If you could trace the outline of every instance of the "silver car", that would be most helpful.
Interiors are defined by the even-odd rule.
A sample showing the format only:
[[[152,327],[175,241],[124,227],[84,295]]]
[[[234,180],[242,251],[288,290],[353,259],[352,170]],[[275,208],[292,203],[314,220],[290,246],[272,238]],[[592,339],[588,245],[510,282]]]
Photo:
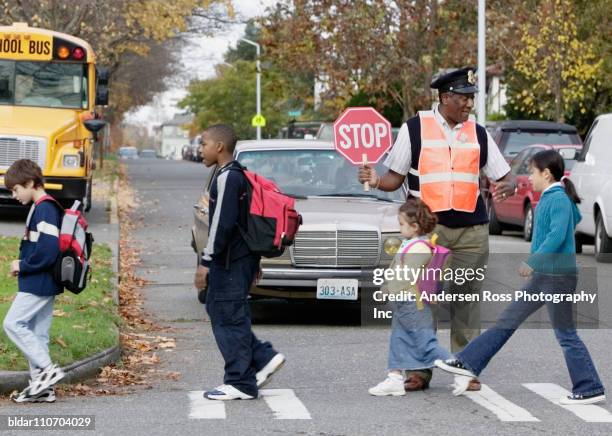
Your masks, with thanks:
[[[262,259],[263,276],[251,291],[251,297],[272,297],[288,299],[359,300],[359,288],[371,282],[373,268],[389,266],[391,258],[383,249],[385,241],[390,238],[395,242],[399,236],[397,211],[404,198],[404,193],[399,191],[388,193],[376,190],[365,192],[363,186],[357,180],[357,168],[336,152],[331,142],[281,139],[277,140],[242,141],[237,144],[235,158],[250,170],[275,182],[284,193],[296,198],[296,208],[303,218],[303,223],[296,236],[295,242],[280,258]],[[195,208],[195,222],[193,228],[193,246],[199,256],[207,242],[209,216],[208,211],[209,189],[216,171],[212,171],[203,194]],[[382,164],[378,164],[377,173],[383,173]]]

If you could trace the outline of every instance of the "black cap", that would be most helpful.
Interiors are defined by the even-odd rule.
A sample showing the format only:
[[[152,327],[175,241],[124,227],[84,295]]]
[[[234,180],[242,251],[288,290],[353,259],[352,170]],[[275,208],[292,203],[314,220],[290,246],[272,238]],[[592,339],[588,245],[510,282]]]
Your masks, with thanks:
[[[476,85],[476,80],[474,74],[476,70],[471,67],[466,67],[464,68],[455,70],[445,74],[440,75],[430,84],[430,88],[437,89],[439,93],[448,92],[452,92],[460,94],[472,94],[478,92],[478,89]]]

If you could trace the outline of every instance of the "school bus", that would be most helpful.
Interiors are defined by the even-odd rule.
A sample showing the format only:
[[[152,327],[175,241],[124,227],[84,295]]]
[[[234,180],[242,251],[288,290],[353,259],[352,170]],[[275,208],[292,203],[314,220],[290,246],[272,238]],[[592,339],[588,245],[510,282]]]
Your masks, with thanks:
[[[3,175],[15,160],[26,158],[35,161],[42,168],[45,181],[45,190],[68,207],[75,200],[80,200],[85,211],[91,207],[91,196],[94,142],[97,132],[106,124],[95,116],[94,106],[108,104],[108,70],[96,68],[96,58],[91,46],[84,40],[62,33],[28,26],[26,23],[15,23],[11,26],[0,26],[0,206],[17,204],[5,186]]]

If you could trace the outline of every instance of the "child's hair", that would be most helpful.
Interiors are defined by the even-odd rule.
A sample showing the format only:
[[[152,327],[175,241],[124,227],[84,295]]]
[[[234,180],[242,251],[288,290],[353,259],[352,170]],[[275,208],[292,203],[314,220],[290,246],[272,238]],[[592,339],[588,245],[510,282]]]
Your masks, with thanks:
[[[211,136],[214,141],[222,142],[226,147],[226,149],[230,154],[233,153],[238,139],[234,130],[233,127],[227,124],[218,124],[208,127],[204,132]]]
[[[555,150],[544,150],[533,155],[530,162],[531,165],[541,171],[548,169],[556,182],[563,181],[565,191],[568,196],[574,203],[578,204],[581,200],[572,181],[566,176],[564,176],[565,168],[564,158]]]
[[[25,186],[29,181],[33,181],[33,187],[38,188],[44,186],[44,181],[41,169],[36,163],[28,159],[21,159],[14,162],[7,171],[4,177],[4,183],[7,189],[12,190],[16,184],[17,185]]]
[[[437,217],[424,202],[417,197],[409,196],[399,210],[399,214],[405,215],[409,223],[416,223],[419,227],[419,233],[422,235],[427,234],[433,231],[437,223]]]

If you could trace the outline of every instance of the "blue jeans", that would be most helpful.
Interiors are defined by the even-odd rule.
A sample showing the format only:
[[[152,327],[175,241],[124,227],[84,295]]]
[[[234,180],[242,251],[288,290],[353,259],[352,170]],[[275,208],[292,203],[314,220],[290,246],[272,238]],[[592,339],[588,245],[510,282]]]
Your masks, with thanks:
[[[217,344],[225,363],[224,383],[232,386],[244,393],[256,397],[258,393],[255,375],[260,370],[275,356],[276,352],[270,343],[260,341],[253,333],[251,329],[251,317],[248,296],[251,285],[259,267],[259,257],[253,256],[247,256],[230,263],[228,270],[213,262],[209,271],[209,283],[206,301],[206,309],[210,319],[213,333]]]
[[[546,305],[551,323],[557,340],[562,348],[572,384],[572,390],[573,394],[590,395],[603,393],[604,389],[587,348],[578,335],[572,321],[572,302],[566,302],[555,303],[549,302],[532,302],[520,300],[514,300],[503,312],[493,328],[489,329],[473,340],[460,352],[456,356],[460,362],[475,375],[479,375],[493,357],[504,345],[523,321],[542,306]],[[574,293],[577,282],[577,275],[549,275],[534,272],[532,277],[522,290],[528,293],[533,294]]]
[[[388,370],[411,370],[428,369],[433,367],[435,360],[439,359],[443,360],[447,359],[452,355],[445,349],[439,345],[433,325],[433,320],[430,307],[427,303],[420,311],[417,307],[416,302],[407,301],[393,303],[393,316],[388,359]]]

